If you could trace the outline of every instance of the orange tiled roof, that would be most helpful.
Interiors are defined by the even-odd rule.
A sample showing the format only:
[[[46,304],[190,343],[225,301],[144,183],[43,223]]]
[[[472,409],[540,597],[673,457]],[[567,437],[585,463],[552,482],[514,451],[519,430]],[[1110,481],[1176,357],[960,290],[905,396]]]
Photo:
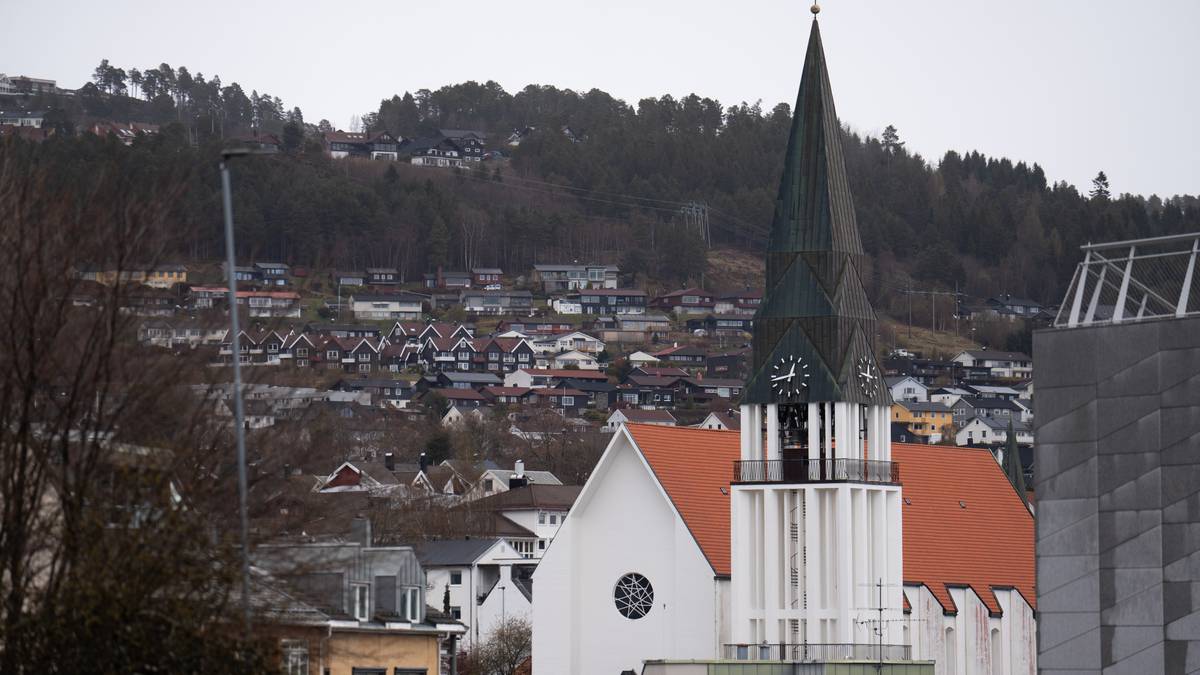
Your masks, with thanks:
[[[970,586],[992,613],[1000,614],[1000,607],[991,589],[1014,588],[1036,610],[1034,538],[1034,519],[1020,500],[991,454],[985,449],[893,443],[893,459],[901,464],[904,535],[904,583],[926,585],[947,612],[958,612],[949,592],[949,587]],[[718,576],[730,574],[730,499],[720,488],[729,486],[733,461],[740,457],[740,436],[739,432],[631,424],[625,425]]]
[[[947,587],[970,586],[994,615],[1002,611],[991,588],[1016,588],[1032,608],[1036,609],[1034,535],[1034,520],[990,452],[985,449],[893,443],[893,459],[901,464],[904,535],[903,574],[905,582],[926,584],[947,612],[958,611]]]
[[[730,499],[728,494],[733,462],[740,457],[740,438],[739,433],[699,429],[632,424],[625,425],[644,456],[717,575],[729,576],[731,571],[730,550]]]

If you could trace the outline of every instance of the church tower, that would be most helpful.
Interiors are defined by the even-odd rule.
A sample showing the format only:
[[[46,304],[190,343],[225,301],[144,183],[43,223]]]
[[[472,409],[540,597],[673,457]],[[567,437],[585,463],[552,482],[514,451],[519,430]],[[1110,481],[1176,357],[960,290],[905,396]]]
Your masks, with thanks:
[[[890,460],[890,391],[884,386],[874,352],[876,320],[859,275],[864,256],[845,168],[840,133],[814,4],[814,16],[766,256],[766,288],[754,322],[753,367],[741,404],[741,460],[735,464],[731,497],[732,578],[731,601],[732,639],[739,645],[780,645],[777,659],[821,657],[812,650],[829,650],[831,656],[875,658],[875,645],[902,642],[901,493],[899,467]]]

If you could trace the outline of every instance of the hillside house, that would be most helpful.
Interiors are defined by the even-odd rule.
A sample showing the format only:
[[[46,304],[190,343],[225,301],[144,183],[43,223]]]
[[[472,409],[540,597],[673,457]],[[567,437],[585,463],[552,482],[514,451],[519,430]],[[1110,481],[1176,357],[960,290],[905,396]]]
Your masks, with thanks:
[[[471,270],[473,285],[484,290],[500,290],[503,282],[503,271],[499,268],[476,267]]]
[[[718,315],[710,314],[702,318],[689,318],[686,323],[687,329],[692,332],[701,331],[710,336],[739,336],[753,332],[753,315],[724,314]]]
[[[399,269],[390,267],[374,267],[365,269],[365,278],[367,284],[374,285],[395,285],[401,283]]]
[[[375,159],[398,160],[401,141],[387,132],[383,131],[373,133],[365,132],[354,132],[332,131],[323,133],[322,138],[327,152],[331,158],[359,157]]]
[[[274,262],[256,262],[252,265],[257,280],[261,282],[263,285],[280,287],[288,285],[288,277],[290,273],[290,267],[286,264]]]
[[[1019,419],[1022,408],[1016,402],[1004,399],[969,396],[962,396],[952,405],[954,424],[961,428],[973,417],[986,417],[998,419],[1005,422],[1010,418]]]
[[[565,300],[569,303],[578,303],[579,313],[591,315],[644,314],[646,310],[646,301],[647,295],[645,291],[634,289],[611,289],[604,288],[588,290],[584,292],[569,294]]]
[[[1013,379],[1031,379],[1033,374],[1033,365],[1032,358],[1024,353],[986,350],[968,350],[958,354],[952,360],[962,366],[976,368],[987,368],[992,378]]]
[[[668,410],[645,410],[634,408],[621,408],[613,411],[607,419],[605,424],[601,429],[605,432],[611,433],[616,431],[627,423],[674,427],[678,424],[675,418]]]
[[[531,315],[533,308],[533,300],[531,292],[526,290],[468,290],[461,293],[460,302],[467,313],[486,315]]]
[[[439,129],[438,133],[444,138],[454,143],[460,150],[462,159],[467,162],[481,162],[486,155],[486,137],[482,132],[471,130],[447,129]]]
[[[747,289],[739,292],[723,294],[715,300],[713,311],[716,314],[754,314],[757,310],[761,303],[763,295],[762,290],[756,289]]]
[[[460,271],[439,271],[432,273],[427,273],[423,275],[424,287],[429,288],[465,289],[471,287],[473,277],[471,273]]]
[[[464,166],[466,160],[464,150],[458,143],[444,136],[433,137],[413,140],[402,145],[399,153],[401,157],[406,157],[415,166],[446,168],[456,168]]]
[[[980,416],[972,418],[958,430],[955,436],[955,443],[960,446],[975,446],[979,445],[996,446],[1005,445],[1008,441],[1009,420]],[[1012,423],[1016,444],[1030,446],[1034,444],[1034,434],[1032,429],[1025,423],[1013,418]]]
[[[371,293],[356,293],[350,297],[350,307],[355,318],[359,320],[418,320],[424,315],[424,297],[416,294],[404,293],[377,294]]]
[[[951,409],[939,403],[912,401],[898,401],[893,403],[891,412],[892,422],[904,425],[908,432],[928,443],[937,443],[951,430],[954,421]]]
[[[929,402],[929,390],[927,386],[911,376],[890,376],[884,378],[885,384],[890,390],[893,401],[902,401]]]
[[[651,303],[651,307],[660,311],[677,314],[702,315],[714,312],[715,304],[714,294],[703,289],[693,287],[665,294],[654,299]]]
[[[531,276],[533,283],[541,286],[544,293],[549,294],[567,291],[589,289],[617,289],[619,269],[616,265],[542,264],[535,264]]]

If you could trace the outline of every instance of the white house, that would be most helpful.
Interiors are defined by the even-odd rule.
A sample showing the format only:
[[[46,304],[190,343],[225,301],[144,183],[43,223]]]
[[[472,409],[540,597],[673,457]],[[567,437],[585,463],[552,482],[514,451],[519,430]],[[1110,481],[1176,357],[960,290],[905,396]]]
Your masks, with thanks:
[[[986,367],[990,369],[992,378],[1027,379],[1032,377],[1033,369],[1032,358],[1024,353],[986,350],[968,350],[958,354],[952,360],[965,366],[972,367]]]
[[[605,432],[615,432],[625,424],[630,423],[664,426],[677,426],[677,419],[667,410],[663,409],[647,410],[635,408],[622,408],[613,411],[607,419],[601,430]]]
[[[513,478],[524,478],[527,484],[561,486],[562,482],[551,472],[539,470],[525,470],[523,461],[517,460],[513,469],[489,469],[484,471],[467,494],[466,499],[471,500],[480,499],[508,491]]]
[[[1008,419],[980,416],[972,418],[960,428],[955,437],[956,444],[960,446],[973,445],[994,445],[1007,443],[1008,435]],[[1023,445],[1032,445],[1034,440],[1033,430],[1024,422],[1017,420],[1013,420],[1013,427],[1017,443]]]
[[[537,591],[533,604],[534,675],[640,672],[646,659],[756,658],[759,644],[732,642],[730,469],[741,454],[739,433],[628,424],[616,433],[534,574]],[[936,675],[1014,675],[1036,672],[1033,519],[988,450],[894,443],[892,458],[902,467],[903,597],[907,609],[897,620],[894,641],[909,648],[912,660],[934,660]],[[813,588],[835,585],[824,577],[812,579]],[[875,654],[867,648],[865,661]]]
[[[532,585],[529,581],[534,566],[519,554],[503,539],[466,539],[422,542],[413,546],[426,574],[427,603],[441,610],[448,592],[450,615],[467,625],[468,631],[463,637],[463,646],[468,647],[486,639],[505,617],[529,617],[531,613]]]
[[[418,295],[394,293],[395,294],[356,294],[350,297],[351,309],[356,319],[365,320],[419,320],[423,314],[423,297]]]
[[[536,359],[537,368],[560,369],[577,368],[583,370],[598,371],[600,366],[595,357],[577,350],[573,350],[555,354],[547,354],[539,355]]]
[[[635,351],[626,358],[629,364],[635,368],[643,366],[654,365],[659,363],[660,359],[650,354],[643,351]]]
[[[550,304],[552,309],[556,314],[563,315],[578,315],[583,313],[582,305],[577,298],[573,300],[568,298],[555,298]]]
[[[492,512],[528,534],[528,540],[511,538],[508,543],[525,559],[539,560],[555,537],[580,493],[581,487],[531,481],[528,485],[509,489],[472,502],[472,510]]]
[[[545,354],[567,351],[579,351],[591,354],[598,354],[605,350],[605,343],[597,338],[584,332],[574,331],[547,336],[533,339],[530,343],[536,353]]]
[[[972,392],[959,387],[942,387],[929,392],[929,401],[942,404],[949,408],[953,408],[956,403],[964,396],[973,396]]]
[[[899,377],[886,377],[885,382],[890,390],[894,401],[929,402],[929,390],[927,386],[910,376],[901,376]]]
[[[714,430],[729,431],[738,431],[740,427],[739,417],[734,413],[718,412],[714,411],[709,413],[709,415],[696,426],[697,428]]]

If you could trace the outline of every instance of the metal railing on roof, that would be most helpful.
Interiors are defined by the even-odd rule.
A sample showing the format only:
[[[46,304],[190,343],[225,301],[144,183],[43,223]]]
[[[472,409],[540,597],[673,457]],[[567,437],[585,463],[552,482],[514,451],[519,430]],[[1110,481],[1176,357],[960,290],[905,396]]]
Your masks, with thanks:
[[[857,661],[879,661],[883,662],[906,661],[911,659],[911,645],[867,643],[822,644],[814,643],[751,643],[749,644],[722,644],[722,658],[728,660],[751,661],[822,662]]]
[[[1200,232],[1187,234],[1081,246],[1086,255],[1077,268],[1055,321],[1055,328],[1112,324],[1150,319],[1173,318],[1200,315],[1200,277],[1197,273],[1197,259],[1200,255]]]

